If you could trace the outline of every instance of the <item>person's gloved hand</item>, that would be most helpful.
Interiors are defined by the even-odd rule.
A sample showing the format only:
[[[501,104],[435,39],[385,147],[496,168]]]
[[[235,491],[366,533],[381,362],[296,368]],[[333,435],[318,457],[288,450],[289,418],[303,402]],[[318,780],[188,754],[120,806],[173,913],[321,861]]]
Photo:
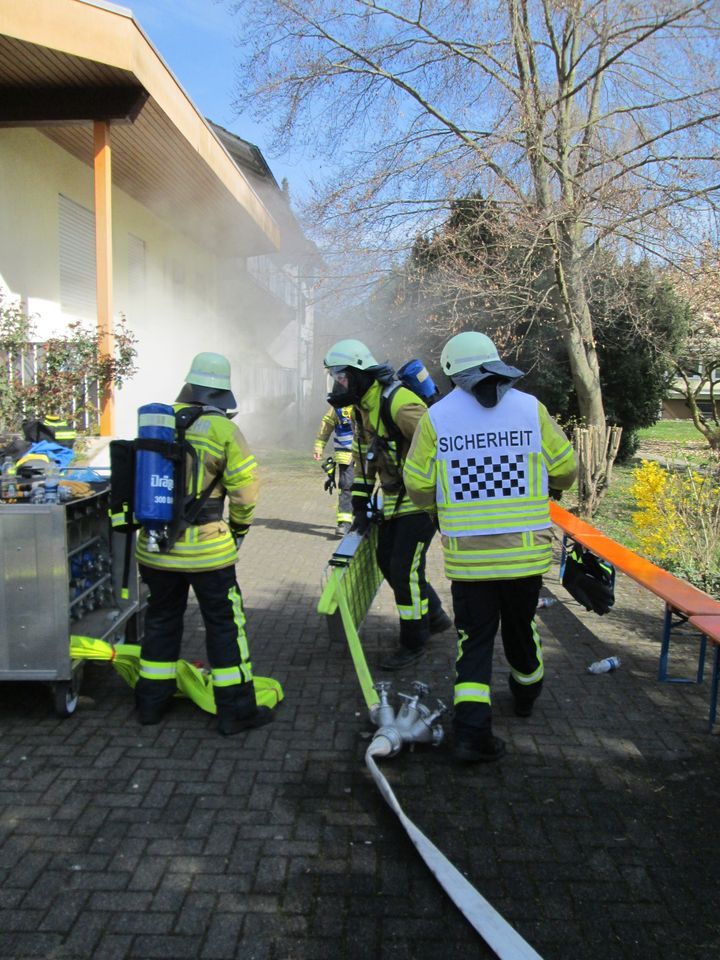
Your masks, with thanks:
[[[240,548],[246,536],[249,529],[249,524],[238,524],[230,522],[229,526],[230,532],[233,538],[236,549]]]
[[[550,487],[548,490],[549,497],[555,501],[559,501],[562,497],[563,491],[555,488]]]
[[[368,530],[371,524],[371,520],[366,513],[359,513],[354,515],[353,522],[351,528],[351,532],[355,532],[361,535],[365,534]]]

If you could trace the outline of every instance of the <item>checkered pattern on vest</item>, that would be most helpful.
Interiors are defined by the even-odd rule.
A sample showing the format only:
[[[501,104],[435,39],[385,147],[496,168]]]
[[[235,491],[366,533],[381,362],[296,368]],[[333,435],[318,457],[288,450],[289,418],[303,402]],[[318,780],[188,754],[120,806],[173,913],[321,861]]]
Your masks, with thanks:
[[[464,462],[457,459],[449,460],[449,474],[456,500],[482,500],[498,498],[523,496],[527,494],[526,462],[524,454],[503,454],[498,457],[487,456],[483,457],[470,457]]]

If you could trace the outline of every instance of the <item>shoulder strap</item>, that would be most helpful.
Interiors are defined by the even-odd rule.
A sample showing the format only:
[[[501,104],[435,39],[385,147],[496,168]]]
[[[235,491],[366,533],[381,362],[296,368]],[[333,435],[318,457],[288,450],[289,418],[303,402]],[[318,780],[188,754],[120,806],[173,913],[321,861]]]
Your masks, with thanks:
[[[403,385],[398,381],[393,381],[382,389],[380,400],[380,415],[384,426],[389,438],[397,442],[403,437],[402,433],[392,417],[391,408],[392,400],[396,392]]]
[[[188,526],[192,525],[199,515],[202,508],[219,482],[220,476],[216,475],[198,497],[185,494],[187,484],[186,457],[181,455],[177,471],[174,495],[173,521],[170,527],[166,549],[169,550]],[[193,465],[193,472],[198,471],[199,461],[197,452],[185,435],[190,426],[202,416],[225,416],[224,412],[216,408],[205,408],[201,406],[192,406],[180,410],[175,413],[176,431],[176,440],[183,452],[190,455]]]

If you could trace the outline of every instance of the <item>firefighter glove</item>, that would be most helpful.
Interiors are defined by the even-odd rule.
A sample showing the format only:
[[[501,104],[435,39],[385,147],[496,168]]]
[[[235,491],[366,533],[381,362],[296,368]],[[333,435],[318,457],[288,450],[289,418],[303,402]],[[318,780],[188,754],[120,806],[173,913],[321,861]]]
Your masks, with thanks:
[[[249,525],[245,524],[237,524],[231,522],[229,525],[231,535],[232,535],[236,548],[239,549],[242,544],[249,529]]]

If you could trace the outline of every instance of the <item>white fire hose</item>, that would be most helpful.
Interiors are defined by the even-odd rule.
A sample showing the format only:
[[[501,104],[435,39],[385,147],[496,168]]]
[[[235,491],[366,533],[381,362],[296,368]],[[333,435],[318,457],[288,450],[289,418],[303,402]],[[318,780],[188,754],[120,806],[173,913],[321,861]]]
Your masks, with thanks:
[[[380,725],[365,754],[366,765],[383,797],[400,821],[421,857],[449,897],[475,929],[501,960],[543,960],[540,956],[503,918],[405,814],[390,786],[375,762],[375,758],[395,756],[401,749],[404,742],[430,742],[436,745],[444,738],[442,728],[437,722],[445,707],[439,702],[439,709],[432,713],[418,701],[427,688],[420,683],[415,683],[416,697],[399,694],[405,702],[396,716],[388,700],[389,683],[377,684],[375,689],[380,693],[380,703],[370,710],[371,719]]]

